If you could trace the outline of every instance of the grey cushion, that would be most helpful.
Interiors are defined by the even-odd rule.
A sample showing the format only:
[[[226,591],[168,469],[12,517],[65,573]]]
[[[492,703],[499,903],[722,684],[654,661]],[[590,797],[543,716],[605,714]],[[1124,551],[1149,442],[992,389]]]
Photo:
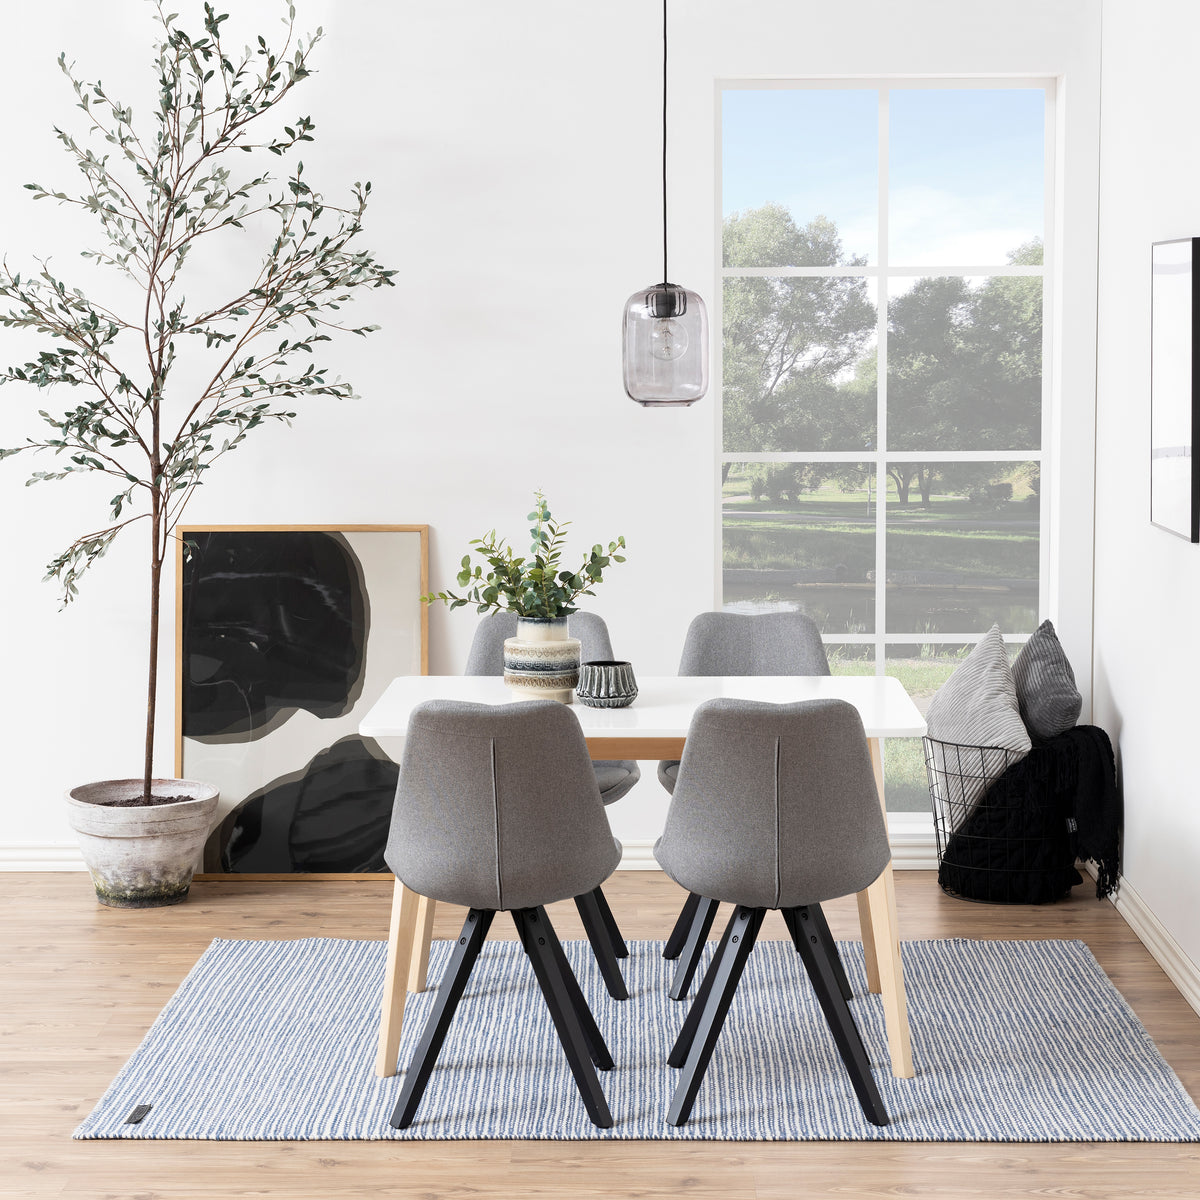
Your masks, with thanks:
[[[940,798],[953,806],[970,805],[985,791],[991,779],[1030,752],[1031,741],[1019,711],[1012,672],[998,625],[992,627],[933,697],[926,715],[929,739],[954,745],[997,748],[972,759],[980,764],[978,771],[965,775],[956,765],[959,756],[950,754],[945,762],[940,747],[934,746],[934,784]]]
[[[1042,739],[1054,737],[1074,727],[1078,722],[1082,705],[1082,697],[1076,685],[1073,671],[1050,620],[1045,620],[1018,654],[1011,668],[1020,714],[1031,735]]]
[[[517,615],[507,611],[486,615],[478,625],[469,652],[464,674],[474,676],[503,675],[503,644],[505,639],[517,635]],[[611,661],[615,658],[606,624],[602,618],[593,613],[577,612],[569,618],[570,636],[580,639],[582,661]],[[596,777],[604,805],[612,804],[627,794],[640,779],[640,768],[635,760],[611,760],[594,763]]]
[[[673,794],[678,780],[680,761],[674,761],[664,760],[659,763],[658,770],[658,778],[660,783],[668,792]]]
[[[613,872],[620,858],[620,845],[612,838],[579,722],[565,706],[546,700],[492,706],[443,700],[426,702],[415,709],[409,723],[385,857],[388,867],[412,890],[437,900],[483,909],[509,909],[539,906],[593,891]]]
[[[665,872],[688,891],[714,899],[757,907],[784,908],[819,902],[861,890],[878,878],[891,856],[862,721],[855,707],[841,700],[824,699],[778,705],[720,698],[699,706],[691,723],[663,834],[654,851]]]
[[[625,796],[640,779],[640,770],[636,762],[629,760],[599,760],[592,763],[596,781],[599,788],[602,802],[606,807]]]
[[[799,612],[740,614],[725,612],[705,612],[697,615],[689,625],[678,672],[682,676],[824,675],[831,674],[819,629],[810,618]],[[678,762],[663,759],[658,768],[658,779],[669,792],[673,791]]]

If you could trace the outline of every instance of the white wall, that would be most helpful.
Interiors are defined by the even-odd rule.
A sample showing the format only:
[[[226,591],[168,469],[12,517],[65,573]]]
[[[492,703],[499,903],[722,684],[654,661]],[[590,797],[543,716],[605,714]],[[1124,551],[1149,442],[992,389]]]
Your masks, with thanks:
[[[1200,106],[1195,92],[1194,46],[1200,35],[1200,9],[1185,0],[1104,0],[1101,180],[1096,528],[1095,719],[1109,731],[1118,747],[1125,794],[1124,876],[1198,971],[1200,962],[1200,872],[1200,796],[1196,768],[1197,681],[1200,677],[1200,548],[1149,525],[1150,341],[1151,241],[1200,235],[1200,164],[1194,151]]]
[[[398,287],[361,303],[355,317],[382,323],[383,333],[333,346],[325,359],[357,385],[361,401],[305,404],[294,430],[272,429],[225,462],[191,507],[189,520],[201,522],[423,522],[432,526],[432,582],[445,587],[467,540],[495,524],[519,532],[532,488],[542,487],[587,543],[626,534],[631,556],[598,597],[620,653],[646,674],[674,672],[688,617],[715,600],[715,396],[686,411],[642,411],[621,389],[619,317],[626,295],[658,278],[659,12],[644,0],[554,0],[300,1],[301,23],[327,27],[316,76],[298,95],[317,123],[317,141],[304,157],[314,183],[375,182],[366,240],[398,274]],[[690,0],[672,6],[672,276],[714,297],[714,80],[719,77],[994,73],[1062,77],[1067,151],[1059,301],[1066,314],[1061,347],[1069,436],[1062,466],[1065,584],[1051,611],[1085,677],[1090,630],[1090,490],[1098,0],[1011,0],[1000,7],[949,0],[875,0],[800,6],[791,0]],[[88,484],[50,484],[25,492],[21,459],[2,464],[4,672],[0,716],[6,766],[0,842],[34,847],[71,840],[57,797],[77,781],[134,772],[139,759],[144,589],[139,544],[120,544],[95,570],[78,605],[59,614],[51,586],[39,584],[42,563],[84,528],[98,527],[104,507],[81,508]],[[0,171],[0,241],[13,263],[53,251],[60,272],[93,278],[72,253],[87,242],[86,223],[20,189],[24,181],[71,182],[49,127],[72,119],[71,96],[53,61],[61,48],[145,112],[148,14],[144,0],[61,0],[8,12],[0,57],[0,110],[7,114]],[[474,617],[435,611],[431,624],[431,670],[461,670]],[[622,837],[652,837],[665,807],[652,777],[613,814]],[[0,394],[0,446],[34,432],[40,397],[9,388]],[[228,28],[275,29],[280,3],[240,0]],[[160,728],[160,763],[171,764],[170,721]],[[213,276],[241,265],[233,250],[210,265]],[[3,338],[4,362],[17,357],[14,338]]]

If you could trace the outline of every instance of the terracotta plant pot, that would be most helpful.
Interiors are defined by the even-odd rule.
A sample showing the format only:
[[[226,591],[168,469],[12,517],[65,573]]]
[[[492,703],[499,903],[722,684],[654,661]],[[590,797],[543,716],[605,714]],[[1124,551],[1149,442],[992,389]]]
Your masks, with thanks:
[[[189,780],[152,779],[152,795],[193,797],[184,801],[138,807],[114,807],[104,801],[141,792],[141,779],[103,780],[79,786],[67,792],[68,817],[77,836],[100,903],[109,907],[130,908],[158,907],[178,903],[185,899],[218,802],[219,792],[213,785]]]

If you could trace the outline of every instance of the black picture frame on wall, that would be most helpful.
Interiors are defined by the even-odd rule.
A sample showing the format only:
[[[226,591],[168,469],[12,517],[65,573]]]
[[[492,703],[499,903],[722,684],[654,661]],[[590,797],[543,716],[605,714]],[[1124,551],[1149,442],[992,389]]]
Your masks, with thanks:
[[[1196,371],[1200,335],[1200,238],[1192,237],[1152,243],[1152,301],[1150,519],[1153,525],[1193,543],[1200,542],[1200,460],[1196,452],[1197,431],[1200,427],[1200,372]]]

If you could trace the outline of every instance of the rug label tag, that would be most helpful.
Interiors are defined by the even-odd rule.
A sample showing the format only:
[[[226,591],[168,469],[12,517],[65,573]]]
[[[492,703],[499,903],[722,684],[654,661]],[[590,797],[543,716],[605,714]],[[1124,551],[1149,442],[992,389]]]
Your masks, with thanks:
[[[127,1118],[125,1123],[130,1124],[140,1123],[147,1114],[151,1111],[152,1104],[138,1104],[131,1112]]]

